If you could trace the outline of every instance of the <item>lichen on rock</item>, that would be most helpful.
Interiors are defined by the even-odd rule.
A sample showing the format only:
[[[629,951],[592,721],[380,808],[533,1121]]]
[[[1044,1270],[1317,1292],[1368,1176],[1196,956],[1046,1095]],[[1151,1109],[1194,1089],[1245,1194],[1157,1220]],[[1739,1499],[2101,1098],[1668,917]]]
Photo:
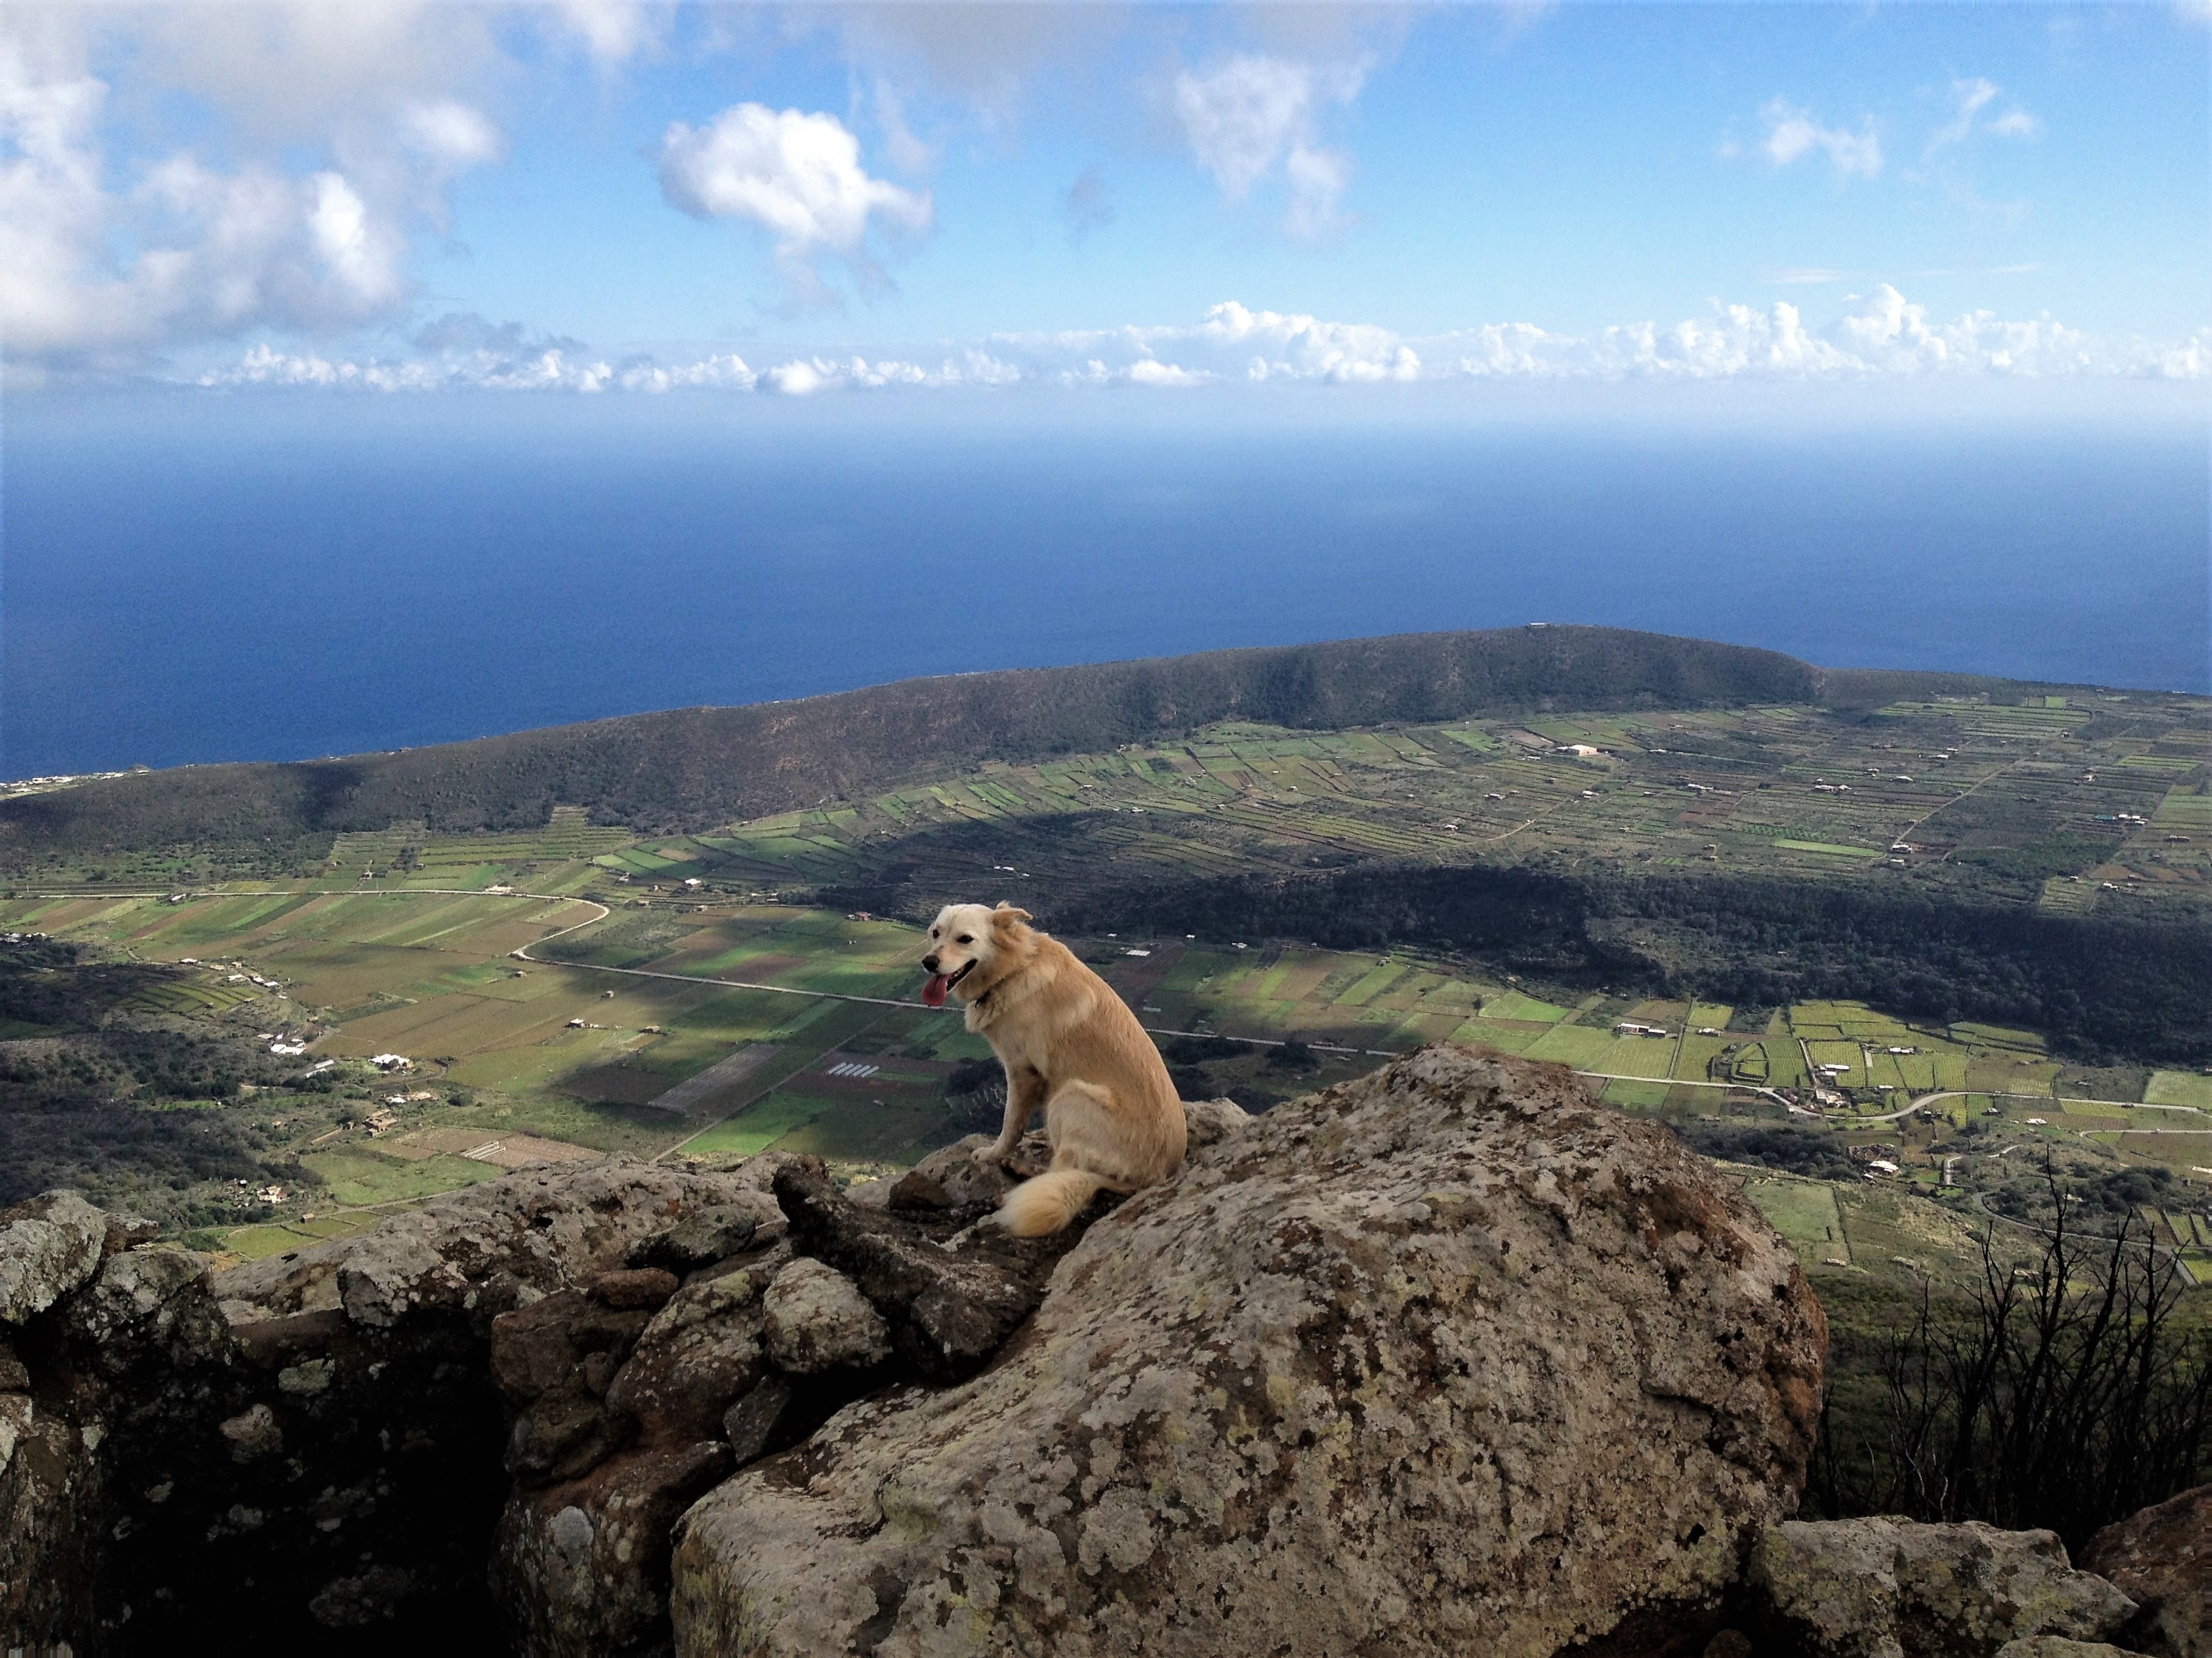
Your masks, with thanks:
[[[2204,1658],[2212,1654],[2212,1484],[2184,1491],[2104,1528],[2090,1539],[2083,1552],[2082,1564],[2105,1576],[2139,1603],[2140,1610],[2129,1631],[2135,1643],[2172,1658]]]
[[[1924,1524],[1887,1516],[1815,1522],[1791,1521],[1767,1528],[1753,1552],[1746,1577],[1807,1658],[1991,1658],[2009,1642],[2042,1637],[2101,1643],[2124,1628],[2136,1610],[2133,1602],[2106,1579],[2072,1568],[2060,1540],[2051,1531],[2008,1532],[1981,1522]]]

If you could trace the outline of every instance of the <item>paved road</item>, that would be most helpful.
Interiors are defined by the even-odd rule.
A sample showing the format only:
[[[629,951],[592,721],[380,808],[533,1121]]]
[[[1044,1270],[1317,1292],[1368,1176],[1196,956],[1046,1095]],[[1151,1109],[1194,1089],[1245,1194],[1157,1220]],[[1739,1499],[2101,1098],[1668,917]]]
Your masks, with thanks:
[[[1936,1102],[1990,1090],[1945,1090],[1916,1097],[1905,1107],[1890,1113],[1850,1119],[1854,1123],[1893,1122]],[[2179,1110],[2203,1114],[2199,1108],[2185,1106],[2146,1105],[2140,1102],[2080,1098],[2067,1096],[2063,1103],[2110,1106],[2124,1109]],[[2184,1129],[2179,1130],[2105,1130],[2076,1132],[2124,1133],[2212,1132]],[[2015,1099],[2033,1099],[2039,1096],[2023,1095],[2003,1095],[1999,1097]],[[2063,1108],[2063,1102],[2055,1098],[2050,1102],[2055,1108]]]
[[[2172,1248],[2151,1239],[2130,1240],[2126,1242],[2126,1248],[2148,1249],[2155,1259],[2162,1257],[2172,1265],[2185,1280],[2193,1286],[2200,1282],[2186,1260]],[[1970,1194],[1976,1206],[1989,1220],[2025,1231],[2048,1243],[2052,1235],[2048,1229],[2000,1214],[1990,1207],[1984,1194],[1978,1192]],[[2071,1235],[2084,1247],[2115,1242],[2112,1239],[2094,1233],[2079,1232]]]

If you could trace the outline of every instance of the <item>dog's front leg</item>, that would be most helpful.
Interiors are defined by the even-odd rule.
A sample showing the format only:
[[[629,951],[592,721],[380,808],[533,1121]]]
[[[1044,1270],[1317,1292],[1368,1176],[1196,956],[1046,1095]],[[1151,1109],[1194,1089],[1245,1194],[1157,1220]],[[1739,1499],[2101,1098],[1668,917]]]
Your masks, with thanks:
[[[1045,1082],[1041,1073],[1028,1066],[1008,1069],[1007,1097],[1000,1137],[993,1145],[979,1150],[975,1156],[979,1162],[1002,1163],[1011,1158],[1042,1099]]]

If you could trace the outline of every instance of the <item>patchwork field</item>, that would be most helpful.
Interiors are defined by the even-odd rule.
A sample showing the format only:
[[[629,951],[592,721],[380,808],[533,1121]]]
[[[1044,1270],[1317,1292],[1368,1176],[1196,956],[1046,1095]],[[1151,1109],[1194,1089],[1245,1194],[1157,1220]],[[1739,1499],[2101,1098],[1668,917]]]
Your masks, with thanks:
[[[358,1206],[403,1202],[506,1166],[471,1155],[483,1146],[721,1159],[770,1145],[814,1151],[854,1170],[902,1163],[990,1120],[988,1098],[948,1091],[957,1063],[986,1054],[954,1016],[916,1006],[918,932],[861,909],[871,892],[1014,899],[1225,875],[1283,878],[1375,860],[1786,872],[1996,896],[2066,914],[2197,914],[2212,896],[2212,780],[2200,699],[2100,692],[2081,697],[1905,701],[1847,715],[1801,707],[1550,715],[1328,732],[1224,722],[1178,741],[972,770],[696,835],[640,839],[562,805],[537,830],[439,837],[412,823],[339,837],[312,874],[210,890],[113,889],[167,878],[159,861],[61,871],[41,891],[0,900],[0,928],[50,933],[185,971],[134,996],[130,1010],[304,1048],[300,1098],[254,1119],[322,1183],[247,1240],[256,1248],[313,1208],[325,1225]],[[2212,1077],[2189,1071],[2069,1067],[2026,1029],[1902,1021],[1850,1001],[1746,1010],[1560,990],[1416,950],[1330,950],[1301,939],[1173,935],[1073,939],[1158,1036],[1180,1085],[1267,1105],[1431,1040],[1467,1041],[1584,1071],[1621,1108],[1683,1121],[1717,1116],[1820,1123],[1896,1149],[1907,1180],[1934,1187],[1924,1143],[1992,1116],[2034,1145],[2067,1145],[2199,1182],[2212,1157],[2190,1119],[2212,1110]],[[1858,1219],[1844,1212],[1819,1242],[1859,1260]],[[40,1026],[11,1020],[0,1041],[37,1036]]]
[[[298,1160],[319,1185],[287,1195],[289,1218],[238,1230],[240,1252],[285,1246],[312,1212],[322,1228],[539,1160],[619,1153],[722,1162],[770,1147],[819,1153],[854,1175],[907,1163],[963,1133],[996,1127],[994,1096],[948,1093],[957,1062],[988,1054],[956,1016],[918,1005],[919,930],[894,921],[776,904],[626,902],[398,892],[224,896],[173,903],[138,898],[0,904],[0,927],[34,928],[194,968],[156,999],[163,1010],[233,1027],[249,1023],[305,1044],[301,1066],[329,1060],[337,1090],[318,1112],[300,1112]],[[1468,1041],[1583,1070],[1619,1108],[1684,1121],[1717,1116],[1810,1120],[1892,1143],[1911,1180],[1937,1187],[1936,1163],[1912,1148],[1996,1111],[2027,1142],[2096,1148],[2122,1163],[2165,1168],[2203,1189],[2212,1159],[2212,1077],[2165,1070],[2070,1074],[2029,1030],[1903,1022],[1854,1002],[1809,1002],[1740,1022],[1727,1005],[1607,998],[1550,1001],[1449,961],[1415,954],[1108,937],[1073,940],[1157,1033],[1186,1096],[1226,1092],[1259,1108],[1434,1039]],[[1750,1189],[1812,1266],[1913,1258],[1896,1213],[1778,1175]],[[408,1061],[390,1082],[367,1062],[393,1054]]]

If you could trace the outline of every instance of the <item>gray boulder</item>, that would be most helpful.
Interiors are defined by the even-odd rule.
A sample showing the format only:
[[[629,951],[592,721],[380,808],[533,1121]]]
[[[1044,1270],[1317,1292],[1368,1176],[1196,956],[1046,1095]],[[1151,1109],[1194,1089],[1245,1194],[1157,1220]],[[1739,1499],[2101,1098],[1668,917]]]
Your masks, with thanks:
[[[222,1360],[228,1333],[210,1292],[207,1258],[175,1244],[156,1244],[109,1255],[88,1284],[68,1305],[63,1327],[88,1351],[104,1374],[116,1377],[151,1359],[178,1370]]]
[[[2118,1635],[2136,1610],[2134,1602],[2104,1578],[2072,1568],[2062,1542],[2050,1531],[2009,1532],[1979,1522],[1925,1524],[1897,1518],[1876,1517],[1822,1522],[1790,1521],[1766,1528],[1752,1552],[1746,1579],[1806,1658],[1992,1658],[2010,1642],[2042,1636],[2094,1643]]]
[[[779,1368],[793,1376],[810,1376],[840,1367],[863,1367],[882,1362],[890,1353],[889,1326],[848,1277],[818,1260],[801,1258],[782,1269],[763,1297],[767,1351]]]
[[[781,1231],[783,1219],[768,1187],[781,1159],[763,1157],[732,1175],[706,1175],[622,1158],[580,1167],[536,1169],[439,1196],[361,1235],[290,1252],[224,1273],[218,1291],[244,1320],[343,1308],[350,1322],[369,1329],[389,1329],[417,1309],[489,1315],[514,1304],[517,1290],[545,1294],[576,1286],[602,1272],[634,1265],[686,1266],[720,1242],[744,1245]]]
[[[1545,1654],[1662,1617],[1699,1618],[1719,1603],[1759,1527],[1794,1509],[1818,1414],[1825,1323],[1790,1249],[1726,1179],[1662,1131],[1597,1106],[1565,1072],[1442,1046],[1258,1118],[1194,1151],[1182,1174],[1099,1220],[1060,1262],[1035,1319],[981,1376],[944,1392],[908,1388],[847,1406],[803,1446],[738,1473],[684,1516],[674,1562],[673,1623],[680,1652],[1098,1655]]]
[[[74,1191],[58,1190],[41,1194],[0,1212],[0,1324],[21,1325],[88,1280],[100,1264],[107,1234],[105,1215]]]
[[[2129,1633],[2134,1643],[2171,1658],[2206,1658],[2212,1651],[2212,1484],[2188,1490],[2102,1529],[2089,1540],[2083,1552],[2083,1564],[2106,1577],[2141,1605],[2142,1611]]]
[[[612,1458],[576,1481],[539,1490],[519,1490],[509,1498],[493,1544],[492,1573],[495,1592],[506,1607],[520,1658],[607,1658],[607,1655],[665,1650],[668,1620],[666,1583],[672,1528],[685,1508],[732,1467],[728,1449],[719,1439],[683,1446],[641,1448]]]
[[[763,1292],[785,1265],[783,1259],[769,1260],[686,1286],[661,1307],[641,1333],[629,1361],[616,1376],[605,1396],[608,1408],[638,1423],[643,1437],[654,1442],[687,1443],[716,1437],[727,1409],[758,1383],[765,1370]]]

